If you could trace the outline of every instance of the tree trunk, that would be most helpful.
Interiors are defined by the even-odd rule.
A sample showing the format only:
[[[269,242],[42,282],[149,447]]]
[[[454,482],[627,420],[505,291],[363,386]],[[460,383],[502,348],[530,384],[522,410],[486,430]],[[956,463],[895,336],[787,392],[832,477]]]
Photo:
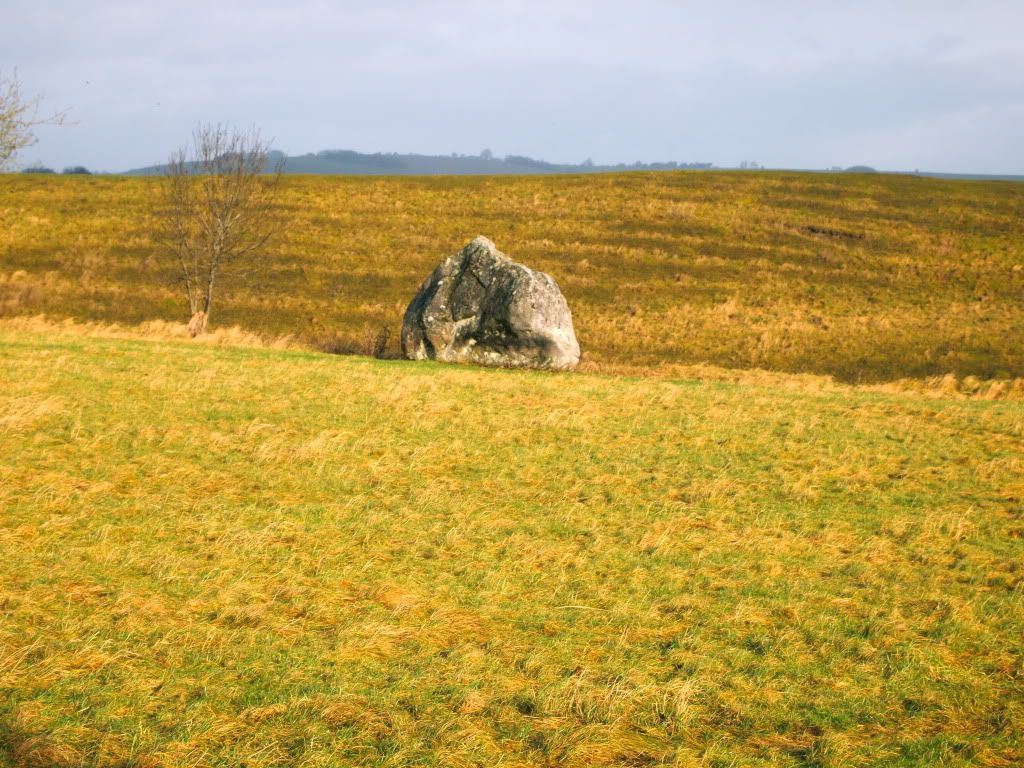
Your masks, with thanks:
[[[188,326],[190,336],[194,338],[205,333],[207,328],[207,321],[208,317],[206,312],[200,311],[196,311],[192,316]]]

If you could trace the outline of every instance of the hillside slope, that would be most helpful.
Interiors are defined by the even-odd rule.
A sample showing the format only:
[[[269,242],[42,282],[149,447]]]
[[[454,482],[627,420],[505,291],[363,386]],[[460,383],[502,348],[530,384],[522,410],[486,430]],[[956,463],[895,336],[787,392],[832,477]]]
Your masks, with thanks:
[[[263,350],[0,331],[0,766],[538,765],[1007,766],[1024,762],[1024,617],[1021,606],[1024,517],[1024,405],[934,400],[857,392],[795,393],[776,388],[486,370]]]
[[[933,376],[1022,377],[1024,367],[1024,184],[948,181],[875,175],[680,172],[581,176],[404,178],[288,177],[282,207],[291,229],[269,252],[263,274],[246,282],[223,279],[212,322],[273,334],[288,334],[325,348],[360,349],[383,328],[389,329],[394,353],[402,314],[417,287],[437,262],[479,234],[490,236],[508,255],[552,274],[567,295],[588,369],[636,372],[693,363],[828,374],[850,382]],[[156,179],[35,177],[0,177],[0,315],[40,315],[127,323],[184,318],[184,303],[152,240]]]

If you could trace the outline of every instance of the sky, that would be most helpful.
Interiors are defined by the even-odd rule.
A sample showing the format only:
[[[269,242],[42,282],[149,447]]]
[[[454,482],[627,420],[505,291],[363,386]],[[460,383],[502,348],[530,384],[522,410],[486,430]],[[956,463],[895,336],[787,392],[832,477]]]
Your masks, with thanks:
[[[518,154],[556,162],[712,162],[725,168],[745,160],[779,168],[822,168],[866,164],[881,169],[1024,175],[1024,0],[799,0],[690,2],[685,0],[384,0],[357,2],[314,0],[4,0],[0,30],[0,73],[17,72],[24,92],[43,95],[43,108],[69,110],[70,125],[38,130],[39,143],[22,153],[22,162],[117,171],[162,162],[203,121],[257,127],[288,155],[328,149],[386,152]]]

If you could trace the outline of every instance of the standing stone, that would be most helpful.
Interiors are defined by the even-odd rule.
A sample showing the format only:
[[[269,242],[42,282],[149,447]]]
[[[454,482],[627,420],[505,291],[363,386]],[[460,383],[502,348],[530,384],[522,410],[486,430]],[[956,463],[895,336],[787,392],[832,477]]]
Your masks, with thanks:
[[[482,236],[474,239],[462,251],[440,263],[423,283],[405,312],[401,339],[403,352],[408,359],[434,359],[446,362],[466,362],[505,367],[526,367],[565,370],[574,368],[580,360],[580,349],[574,333],[570,310],[556,283],[550,276],[514,262],[496,248],[493,242]]]

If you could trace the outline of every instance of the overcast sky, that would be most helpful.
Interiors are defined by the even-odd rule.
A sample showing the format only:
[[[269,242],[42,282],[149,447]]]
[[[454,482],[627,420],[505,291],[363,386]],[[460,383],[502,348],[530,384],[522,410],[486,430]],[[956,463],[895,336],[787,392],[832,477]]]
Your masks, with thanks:
[[[40,142],[21,157],[59,168],[72,163],[112,171],[163,161],[200,120],[257,126],[289,155],[330,148],[399,152],[523,154],[551,161],[708,161],[727,167],[746,159],[777,168],[867,164],[886,169],[1024,174],[1024,0],[772,0],[689,2],[685,0],[378,0],[371,2],[312,0],[4,0],[0,30],[0,71],[17,69],[25,91],[44,94],[46,106],[70,109],[75,126],[39,131]]]

